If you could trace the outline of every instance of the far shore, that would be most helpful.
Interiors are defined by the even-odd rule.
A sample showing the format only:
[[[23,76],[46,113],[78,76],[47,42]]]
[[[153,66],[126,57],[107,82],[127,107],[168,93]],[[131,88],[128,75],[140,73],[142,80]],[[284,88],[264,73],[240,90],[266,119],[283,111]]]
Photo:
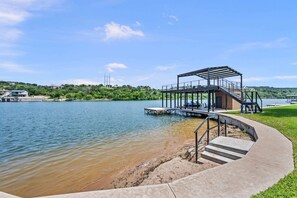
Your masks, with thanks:
[[[88,100],[84,99],[76,99],[58,98],[54,98],[52,99],[45,96],[31,96],[33,97],[28,97],[20,98],[20,100],[18,101],[10,101],[13,102],[48,102],[98,102],[115,101],[157,101],[160,99],[154,100],[128,100],[122,99],[124,100],[106,99],[92,99]],[[1,99],[0,102],[1,104]]]

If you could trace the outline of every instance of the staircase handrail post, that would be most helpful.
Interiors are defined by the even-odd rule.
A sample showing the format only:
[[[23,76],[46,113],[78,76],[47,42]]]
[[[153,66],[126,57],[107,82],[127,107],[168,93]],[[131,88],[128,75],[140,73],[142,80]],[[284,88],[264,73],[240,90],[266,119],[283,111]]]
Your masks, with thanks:
[[[251,95],[251,107],[252,113],[254,111],[253,107],[254,101],[254,92],[252,90]]]
[[[198,161],[198,134],[196,131],[195,136],[195,160],[197,164]]]
[[[260,96],[258,92],[256,92],[258,96],[259,100],[260,98],[261,106],[261,112],[263,107],[262,104],[263,106],[262,102],[263,104],[262,99]]]
[[[262,99],[260,97],[261,105],[261,111],[263,108],[262,103]]]
[[[207,117],[207,146],[209,143],[209,123],[210,125],[209,121],[209,117]]]
[[[227,136],[227,122],[225,118],[224,124],[225,132],[225,136]]]
[[[198,160],[198,147],[201,140],[204,136],[205,135],[205,131],[203,134],[198,141],[198,132],[199,130],[208,119],[208,117],[206,117],[200,124],[196,129],[194,132],[195,134],[195,159],[197,164]]]
[[[257,92],[255,92],[255,98],[256,102],[255,100],[256,104],[257,105],[258,105],[258,101],[257,98],[258,100],[257,96]],[[255,105],[255,113],[257,113],[257,107]]]
[[[220,136],[220,116],[218,114],[218,136]]]

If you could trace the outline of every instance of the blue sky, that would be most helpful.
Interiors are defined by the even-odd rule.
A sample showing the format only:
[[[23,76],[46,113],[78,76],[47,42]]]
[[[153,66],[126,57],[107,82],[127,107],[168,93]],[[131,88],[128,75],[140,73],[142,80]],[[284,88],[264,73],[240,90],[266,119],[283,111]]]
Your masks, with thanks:
[[[244,85],[257,85],[281,87],[297,87],[297,1],[273,1],[269,0],[255,1],[241,1],[221,0],[207,1],[125,0],[0,0],[0,80],[19,81],[47,85],[54,84],[58,85],[68,83],[78,84],[82,83],[89,84],[103,83],[104,74],[111,74],[111,84],[149,85],[158,88],[163,84],[175,83],[176,74],[194,70],[209,66],[228,65],[244,74]]]

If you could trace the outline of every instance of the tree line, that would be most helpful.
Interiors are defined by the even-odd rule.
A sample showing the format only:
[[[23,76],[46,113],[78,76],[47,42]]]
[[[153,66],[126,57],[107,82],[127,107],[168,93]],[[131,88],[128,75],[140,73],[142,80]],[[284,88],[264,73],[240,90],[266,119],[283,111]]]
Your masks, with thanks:
[[[285,99],[287,95],[297,95],[297,88],[284,88],[266,87],[250,87],[255,89],[257,89],[256,90],[262,98],[269,99]]]
[[[117,86],[110,86],[106,87],[101,84],[97,85],[75,85],[67,84],[59,86],[49,86],[33,84],[29,83],[0,81],[0,90],[27,90],[30,96],[35,96],[39,95],[48,96],[53,99],[60,98],[65,98],[69,100],[92,100],[96,99],[121,100],[157,100],[161,99],[161,94],[160,90],[152,88],[148,86],[140,86],[134,87],[129,85]],[[279,99],[284,98],[288,95],[297,95],[297,88],[285,88],[263,87],[248,87],[256,89],[261,97],[262,98]]]
[[[97,99],[108,100],[156,100],[161,99],[161,93],[159,90],[152,88],[148,86],[140,86],[134,87],[129,85],[117,86],[110,86],[106,87],[101,84],[97,85],[75,85],[67,84],[59,86],[47,86],[27,83],[17,82],[12,82],[0,81],[0,89],[9,90],[27,90],[30,96],[48,96],[54,99],[61,98],[65,98],[68,100],[93,100]]]

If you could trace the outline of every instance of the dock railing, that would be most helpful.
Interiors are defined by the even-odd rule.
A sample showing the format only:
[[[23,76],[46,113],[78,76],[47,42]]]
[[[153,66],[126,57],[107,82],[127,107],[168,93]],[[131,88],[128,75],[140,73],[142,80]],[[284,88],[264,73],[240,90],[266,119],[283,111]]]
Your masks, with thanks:
[[[196,80],[192,81],[182,82],[177,85],[178,84],[173,84],[163,85],[162,87],[162,91],[179,90],[194,89],[200,87],[207,87],[208,85],[208,81],[204,79],[200,79],[202,80]],[[233,92],[234,92],[241,89],[240,82],[225,80],[227,79],[223,79],[217,78],[219,79],[214,79],[210,80],[210,86],[218,86],[226,88],[228,91]]]

